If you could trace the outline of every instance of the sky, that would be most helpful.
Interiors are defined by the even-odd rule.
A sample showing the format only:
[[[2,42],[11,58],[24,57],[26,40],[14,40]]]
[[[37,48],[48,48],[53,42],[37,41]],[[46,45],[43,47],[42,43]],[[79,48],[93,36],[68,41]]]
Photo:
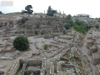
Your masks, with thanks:
[[[96,18],[100,17],[100,0],[0,0],[0,11],[4,12],[2,13],[18,12],[19,12],[25,9],[25,6],[30,5],[32,5],[34,13],[43,13],[45,9],[45,13],[47,11],[48,7],[49,6],[50,6],[55,10],[59,11],[60,10],[62,14],[63,12],[63,10],[66,15],[71,14],[73,16],[77,14],[89,14],[91,17]],[[1,2],[2,4],[2,1],[7,1],[5,2],[10,1],[14,2],[13,3],[13,6],[6,6],[8,5],[2,6]]]

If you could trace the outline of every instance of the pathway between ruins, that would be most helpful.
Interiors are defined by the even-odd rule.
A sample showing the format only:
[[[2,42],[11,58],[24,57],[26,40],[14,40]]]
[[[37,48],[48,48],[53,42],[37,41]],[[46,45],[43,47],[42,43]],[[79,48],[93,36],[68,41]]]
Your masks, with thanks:
[[[94,64],[93,66],[92,60],[93,60],[92,56],[89,56],[88,53],[88,49],[86,48],[87,44],[87,35],[89,35],[89,34],[88,32],[84,39],[84,43],[83,46],[81,50],[82,54],[87,56],[89,61],[90,61],[90,63],[92,70],[92,74],[95,75],[99,75],[99,72],[96,66]]]

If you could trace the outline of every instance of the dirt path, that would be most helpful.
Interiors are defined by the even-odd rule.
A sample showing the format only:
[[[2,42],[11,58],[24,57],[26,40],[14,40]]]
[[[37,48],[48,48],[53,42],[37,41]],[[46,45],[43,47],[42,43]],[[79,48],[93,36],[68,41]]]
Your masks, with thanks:
[[[89,34],[88,32],[84,39],[84,43],[82,49],[81,50],[82,54],[87,56],[89,61],[90,61],[90,63],[92,70],[92,74],[95,75],[99,75],[99,72],[96,66],[94,64],[93,66],[92,60],[93,60],[92,56],[89,56],[88,53],[88,49],[86,48],[87,44],[87,35]]]

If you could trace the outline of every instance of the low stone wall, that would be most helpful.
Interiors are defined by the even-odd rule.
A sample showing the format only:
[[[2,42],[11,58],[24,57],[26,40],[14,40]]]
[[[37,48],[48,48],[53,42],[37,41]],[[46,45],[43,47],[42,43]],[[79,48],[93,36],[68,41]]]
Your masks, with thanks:
[[[100,64],[100,58],[96,59],[94,59],[93,62],[94,65],[96,65]]]
[[[7,75],[15,75],[18,69],[20,64],[19,59],[16,59],[16,60],[11,67],[10,70],[9,69]]]
[[[33,70],[30,71],[26,70],[25,69],[24,75],[28,75],[32,73],[34,73],[37,75],[40,75],[40,70],[35,71]],[[34,75],[35,74],[33,74],[33,75]]]
[[[42,65],[42,60],[27,60],[21,59],[20,62],[21,64],[26,63],[28,64],[26,65],[34,65],[34,64],[38,65]]]
[[[63,64],[61,65],[63,69],[63,67],[72,68],[76,68],[74,67],[76,66],[67,64]]]

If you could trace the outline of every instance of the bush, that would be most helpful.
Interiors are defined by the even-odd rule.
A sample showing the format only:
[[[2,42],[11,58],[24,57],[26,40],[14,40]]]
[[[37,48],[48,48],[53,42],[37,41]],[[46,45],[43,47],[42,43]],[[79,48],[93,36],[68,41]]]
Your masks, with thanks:
[[[18,36],[18,38],[17,36],[13,42],[14,49],[15,47],[16,49],[21,51],[26,50],[29,48],[29,43],[28,39],[24,36]]]
[[[88,25],[84,25],[82,26],[75,24],[74,27],[74,29],[80,33],[86,34],[85,33],[93,26]]]
[[[27,21],[28,19],[29,18],[24,19]]]
[[[70,14],[65,18],[71,20],[71,18],[72,18]]]
[[[54,17],[57,18],[57,16]]]
[[[63,34],[66,34],[66,30],[63,30]]]
[[[43,18],[42,14],[41,16],[40,14],[40,18]]]
[[[66,24],[65,27],[67,30],[70,28],[70,24]]]
[[[94,26],[96,27],[97,30],[99,27],[99,25]]]
[[[24,24],[20,21],[18,21],[17,24],[21,25]]]
[[[47,24],[50,25],[51,23],[49,20]]]
[[[41,34],[42,36],[45,32],[43,29],[41,32]]]
[[[39,34],[39,32],[40,31],[36,30],[35,29],[34,34],[38,35],[36,34]]]
[[[34,13],[34,15],[37,15],[37,13]]]
[[[49,46],[46,44],[44,46],[45,51],[46,50],[47,50]]]
[[[22,19],[17,22],[17,24],[21,25],[25,23],[28,19],[28,18],[23,19],[25,18]]]
[[[37,29],[38,28],[40,27],[40,22],[39,22],[35,24]]]
[[[99,17],[98,22],[100,22],[100,18]]]

